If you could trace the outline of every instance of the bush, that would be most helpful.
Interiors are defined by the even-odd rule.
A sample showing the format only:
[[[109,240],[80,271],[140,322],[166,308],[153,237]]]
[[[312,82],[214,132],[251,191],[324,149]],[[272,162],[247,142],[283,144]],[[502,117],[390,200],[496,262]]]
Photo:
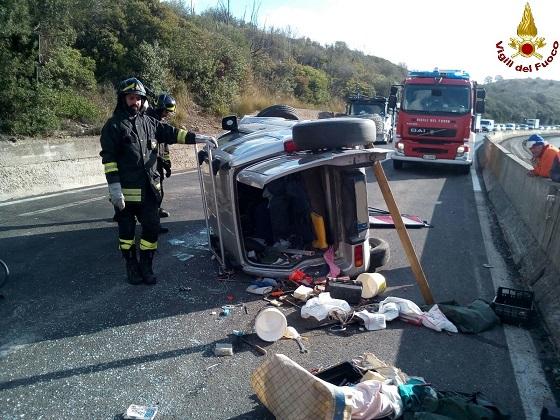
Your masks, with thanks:
[[[328,76],[325,72],[306,65],[297,65],[295,68],[295,83],[294,92],[295,96],[303,101],[315,104],[321,104],[325,103],[330,99],[329,90],[329,80]]]
[[[94,90],[96,86],[95,71],[95,61],[91,58],[82,56],[78,50],[68,47],[61,47],[51,52],[50,58],[41,69],[40,74],[40,82],[55,89],[66,89],[71,88],[78,89],[84,92]]]

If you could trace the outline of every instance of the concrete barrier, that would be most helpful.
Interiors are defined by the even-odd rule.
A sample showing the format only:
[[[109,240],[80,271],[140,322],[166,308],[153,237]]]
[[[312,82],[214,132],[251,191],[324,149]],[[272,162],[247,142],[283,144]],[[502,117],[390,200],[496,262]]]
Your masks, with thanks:
[[[19,198],[105,183],[105,178],[99,154],[100,150],[99,136],[58,139],[0,139],[0,202]],[[196,164],[193,146],[171,145],[170,150],[173,170],[183,170],[195,168]]]
[[[487,193],[496,213],[501,229],[510,248],[513,260],[521,274],[523,283],[534,291],[537,305],[551,333],[557,349],[560,348],[560,184],[544,178],[527,176],[527,171],[533,168],[500,145],[501,141],[518,137],[521,142],[528,134],[514,133],[499,133],[487,136],[477,153],[477,163],[482,172]]]

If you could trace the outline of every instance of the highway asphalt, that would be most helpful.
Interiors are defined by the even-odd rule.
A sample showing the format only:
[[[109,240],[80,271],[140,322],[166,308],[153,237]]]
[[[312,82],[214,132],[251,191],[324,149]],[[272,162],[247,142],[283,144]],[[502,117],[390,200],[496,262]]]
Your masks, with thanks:
[[[159,404],[158,419],[271,419],[250,388],[250,374],[264,359],[245,345],[236,346],[233,357],[214,357],[213,350],[216,343],[233,341],[229,334],[235,329],[251,332],[255,315],[267,303],[244,291],[252,279],[238,272],[229,283],[217,280],[217,266],[205,249],[206,233],[196,172],[178,174],[166,181],[164,206],[172,215],[162,223],[171,230],[161,238],[155,267],[161,280],[154,287],[128,285],[125,281],[124,264],[117,250],[116,225],[111,221],[112,209],[106,199],[106,186],[0,206],[0,257],[9,263],[13,277],[0,292],[5,296],[0,302],[0,418],[116,419],[131,404]],[[263,346],[270,352],[283,353],[306,368],[325,368],[370,352],[414,376],[421,376],[438,389],[471,392],[481,391],[516,419],[525,419],[516,379],[502,326],[477,335],[440,333],[394,320],[385,330],[370,332],[354,329],[342,335],[323,330],[307,331],[309,321],[302,320],[294,308],[285,308],[288,322],[304,335],[309,354],[300,354],[296,342],[286,339],[269,345],[251,336],[250,340]],[[437,302],[455,301],[465,305],[480,297],[491,302],[495,292],[489,270],[471,176],[458,174],[453,169],[418,165],[395,172],[389,162],[383,163],[401,213],[416,214],[434,227],[409,231]],[[422,298],[394,229],[375,230],[374,235],[390,241],[391,261],[381,270],[389,286],[384,296],[400,296],[422,304]],[[386,208],[372,173],[368,169],[370,206]],[[248,313],[237,306],[228,317],[220,316],[222,304],[245,303]],[[539,357],[544,362],[552,358],[546,346],[539,346]],[[498,231],[493,230],[493,242],[506,253]],[[546,335],[538,329],[532,332],[537,341],[546,344]]]

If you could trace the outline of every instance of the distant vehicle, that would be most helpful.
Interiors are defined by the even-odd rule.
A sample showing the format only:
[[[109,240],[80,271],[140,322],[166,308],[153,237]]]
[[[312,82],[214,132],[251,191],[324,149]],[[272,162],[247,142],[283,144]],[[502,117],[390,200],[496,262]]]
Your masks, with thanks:
[[[525,119],[525,123],[529,126],[529,129],[538,129],[540,125],[540,120],[538,119],[527,119],[529,118]]]
[[[394,112],[388,112],[387,102],[388,98],[380,96],[370,97],[359,94],[348,96],[346,107],[346,115],[353,117],[364,118],[373,120],[376,125],[376,139],[375,144],[386,144],[393,141],[393,120]]]
[[[527,130],[531,129],[529,127],[529,125],[525,124],[520,124],[518,127],[519,130]]]
[[[494,127],[495,131],[503,131],[505,130],[505,126],[504,124],[496,123]]]
[[[516,129],[516,125],[512,123],[506,123],[505,126],[505,130],[507,131],[511,130],[515,130]]]
[[[480,122],[481,130],[484,132],[490,132],[495,131],[495,125],[494,120],[490,119],[481,119]]]
[[[456,165],[462,173],[469,174],[472,163],[471,147],[474,143],[475,132],[478,128],[478,117],[484,113],[485,92],[464,70],[439,70],[437,68],[432,71],[410,71],[402,85],[392,85],[389,98],[389,108],[395,110],[399,95],[401,100],[395,134],[395,150],[391,157],[394,169],[400,170],[405,162],[426,162]]]

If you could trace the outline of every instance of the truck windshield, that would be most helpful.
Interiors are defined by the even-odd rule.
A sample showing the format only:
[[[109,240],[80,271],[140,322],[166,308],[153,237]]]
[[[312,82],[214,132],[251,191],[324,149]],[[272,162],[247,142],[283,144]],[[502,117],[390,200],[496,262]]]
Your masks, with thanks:
[[[470,92],[469,87],[465,86],[443,85],[416,85],[410,84],[405,86],[403,96],[403,110],[411,112],[430,113],[441,113],[445,114],[450,113],[459,114],[463,114],[470,111]]]
[[[377,104],[364,104],[352,103],[350,115],[358,115],[375,114],[384,115],[384,106]]]

